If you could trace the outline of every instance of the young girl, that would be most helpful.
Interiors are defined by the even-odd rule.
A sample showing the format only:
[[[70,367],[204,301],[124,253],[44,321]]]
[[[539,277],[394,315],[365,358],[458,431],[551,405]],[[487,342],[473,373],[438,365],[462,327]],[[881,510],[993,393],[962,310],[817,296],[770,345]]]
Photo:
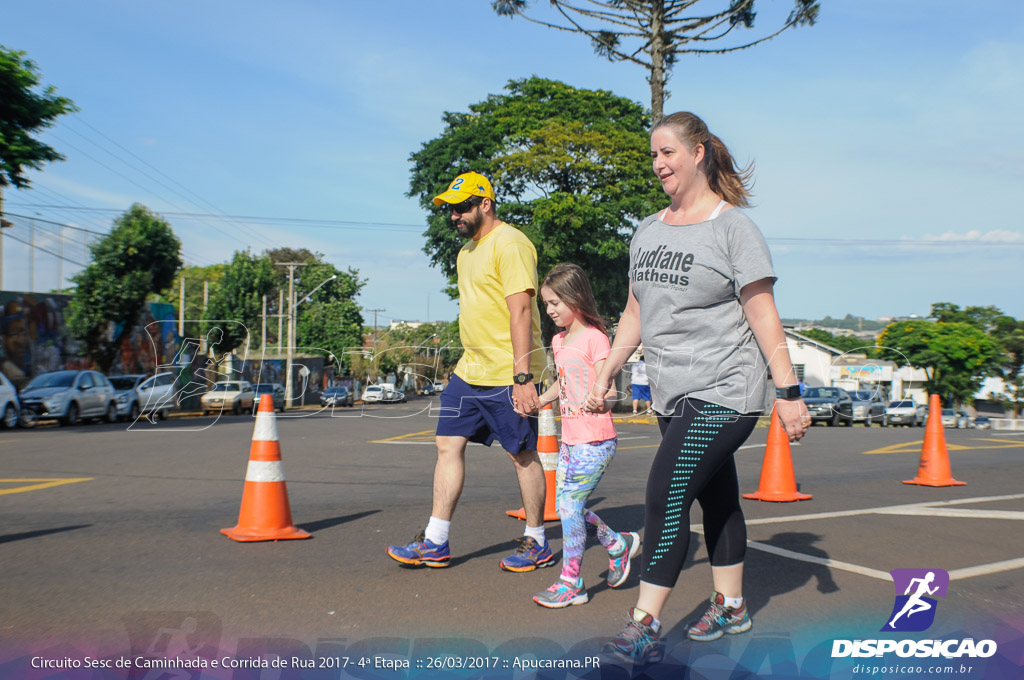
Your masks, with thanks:
[[[583,270],[577,265],[564,263],[554,266],[541,285],[541,299],[547,313],[558,326],[566,329],[551,339],[558,381],[541,396],[542,406],[559,399],[562,426],[560,451],[557,472],[557,508],[563,527],[562,571],[558,581],[532,598],[543,607],[559,608],[586,603],[589,598],[579,572],[586,541],[586,523],[596,526],[598,539],[609,552],[610,560],[607,582],[611,588],[619,587],[629,576],[631,558],[637,554],[640,544],[639,535],[631,532],[621,534],[612,530],[593,512],[583,507],[615,454],[617,439],[608,401],[600,413],[585,413],[583,406],[610,349],[610,344],[597,311],[591,287]]]

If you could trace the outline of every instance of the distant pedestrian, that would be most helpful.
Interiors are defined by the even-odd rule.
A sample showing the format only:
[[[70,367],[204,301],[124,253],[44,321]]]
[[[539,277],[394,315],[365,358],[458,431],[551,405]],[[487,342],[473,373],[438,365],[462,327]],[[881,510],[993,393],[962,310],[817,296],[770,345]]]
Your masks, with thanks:
[[[561,576],[555,583],[533,596],[533,600],[543,607],[556,608],[585,604],[590,599],[580,573],[587,535],[587,524],[596,527],[597,538],[609,555],[608,586],[614,588],[624,584],[630,572],[631,560],[640,548],[640,536],[634,532],[617,533],[585,505],[616,453],[617,437],[608,403],[599,413],[589,413],[584,408],[584,403],[608,354],[610,344],[597,310],[591,287],[583,270],[576,264],[555,265],[541,284],[541,302],[556,325],[565,329],[552,338],[551,343],[558,380],[539,398],[542,406],[558,400],[561,418],[561,443],[556,475],[557,484],[556,507],[562,526],[563,542]]]
[[[637,362],[633,363],[631,367],[632,416],[638,415],[639,409],[642,408],[644,413],[650,413],[652,401],[650,387],[643,355],[641,352]]]
[[[749,173],[738,172],[727,148],[696,115],[680,112],[663,118],[651,131],[652,166],[672,204],[642,221],[630,245],[630,290],[611,351],[586,406],[599,411],[611,387],[611,380],[640,343],[658,369],[652,391],[663,439],[651,467],[646,493],[644,546],[639,597],[626,626],[606,648],[615,655],[639,665],[660,660],[664,652],[659,618],[680,574],[689,546],[689,513],[694,500],[700,502],[714,588],[708,607],[700,619],[687,625],[686,634],[691,640],[706,641],[749,630],[752,625],[742,591],[746,531],[739,495],[734,454],[752,431],[764,404],[765,376],[769,367],[777,389],[776,411],[791,441],[801,438],[810,424],[809,412],[801,399],[773,295],[775,276],[766,242],[754,223],[735,207],[747,207]]]
[[[501,569],[520,573],[555,563],[546,538],[542,517],[547,485],[537,451],[537,418],[525,417],[539,409],[537,380],[545,367],[539,310],[533,297],[537,294],[536,250],[525,234],[495,217],[495,194],[487,177],[471,171],[458,176],[445,192],[434,198],[434,205],[445,205],[458,235],[469,240],[458,253],[459,327],[464,352],[440,398],[440,414],[436,431],[437,461],[434,469],[432,511],[425,530],[407,545],[390,545],[385,552],[400,563],[444,568],[450,565],[449,535],[452,518],[465,481],[465,449],[470,441],[488,445],[497,440],[514,463],[526,517],[526,526],[515,553],[500,561]]]

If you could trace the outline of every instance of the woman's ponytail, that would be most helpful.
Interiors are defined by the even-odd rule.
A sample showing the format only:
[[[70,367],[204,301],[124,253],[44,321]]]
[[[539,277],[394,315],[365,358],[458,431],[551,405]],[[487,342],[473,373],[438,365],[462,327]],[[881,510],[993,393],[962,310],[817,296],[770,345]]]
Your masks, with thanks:
[[[663,118],[652,129],[666,127],[670,128],[678,139],[692,151],[700,143],[704,148],[704,158],[701,165],[712,191],[729,203],[737,207],[746,208],[750,206],[749,199],[752,195],[749,188],[753,171],[753,163],[742,169],[738,168],[729,150],[719,138],[711,133],[702,119],[690,112],[677,112]]]

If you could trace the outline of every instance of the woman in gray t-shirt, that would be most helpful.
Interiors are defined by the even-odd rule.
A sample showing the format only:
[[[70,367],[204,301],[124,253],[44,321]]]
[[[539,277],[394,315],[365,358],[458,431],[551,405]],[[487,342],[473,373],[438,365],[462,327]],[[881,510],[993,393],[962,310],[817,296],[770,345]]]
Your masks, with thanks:
[[[642,340],[647,360],[647,373],[663,439],[651,468],[646,492],[644,549],[638,601],[626,626],[606,649],[637,665],[659,661],[663,655],[659,617],[681,571],[688,550],[690,508],[695,500],[701,504],[715,590],[705,615],[686,629],[689,639],[704,641],[749,630],[752,624],[741,592],[746,533],[733,454],[751,433],[763,404],[766,372],[769,367],[779,394],[776,410],[791,441],[802,437],[811,421],[800,395],[773,295],[775,277],[767,245],[755,224],[736,207],[748,207],[750,170],[738,171],[727,148],[694,113],[675,113],[657,122],[651,133],[652,166],[671,202],[669,207],[641,222],[630,246],[630,292],[611,351],[587,406],[598,411],[615,375]]]

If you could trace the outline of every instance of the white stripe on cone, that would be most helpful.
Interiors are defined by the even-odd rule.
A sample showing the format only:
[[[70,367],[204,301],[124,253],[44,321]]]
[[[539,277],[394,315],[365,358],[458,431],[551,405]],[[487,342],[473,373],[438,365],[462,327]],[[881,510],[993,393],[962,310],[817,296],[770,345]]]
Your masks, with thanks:
[[[279,441],[275,417],[273,412],[262,412],[257,412],[252,441]]]
[[[557,437],[555,422],[555,418],[553,409],[542,409],[539,414],[538,431],[538,436],[553,436]]]
[[[245,480],[247,482],[284,482],[285,478],[282,461],[258,461],[250,460],[248,464]]]

